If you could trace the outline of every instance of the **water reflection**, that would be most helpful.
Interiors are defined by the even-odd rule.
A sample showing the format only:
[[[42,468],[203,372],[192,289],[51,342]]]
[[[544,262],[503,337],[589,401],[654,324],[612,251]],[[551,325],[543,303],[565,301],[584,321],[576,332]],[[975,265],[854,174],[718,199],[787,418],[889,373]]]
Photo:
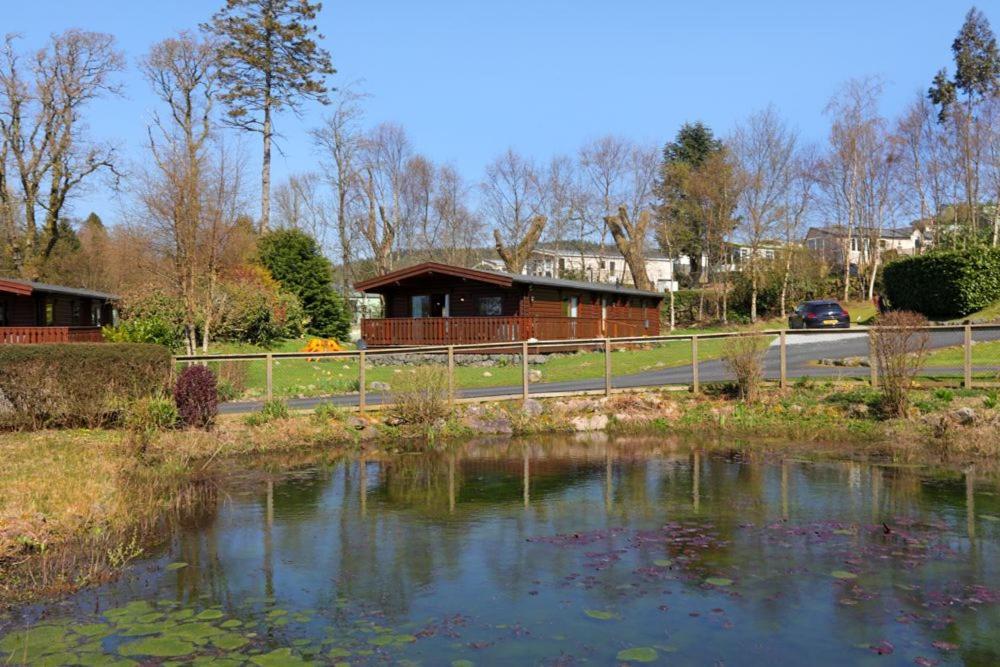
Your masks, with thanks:
[[[404,647],[353,654],[359,663],[406,657],[434,664],[460,659],[520,664],[576,659],[606,662],[635,646],[695,663],[715,660],[743,664],[801,661],[806,654],[819,663],[843,664],[890,652],[897,660],[999,662],[1000,651],[998,603],[1000,515],[995,483],[976,479],[974,470],[933,477],[918,469],[851,462],[759,461],[697,449],[677,440],[565,438],[470,445],[434,454],[348,459],[237,484],[215,499],[200,521],[182,527],[160,565],[181,560],[188,566],[174,571],[140,569],[137,576],[76,600],[81,610],[120,605],[136,599],[169,599],[200,608],[215,605],[243,618],[266,619],[276,610],[308,610],[319,615],[295,631],[271,629],[253,636],[304,647],[347,618],[345,605],[418,638]]]

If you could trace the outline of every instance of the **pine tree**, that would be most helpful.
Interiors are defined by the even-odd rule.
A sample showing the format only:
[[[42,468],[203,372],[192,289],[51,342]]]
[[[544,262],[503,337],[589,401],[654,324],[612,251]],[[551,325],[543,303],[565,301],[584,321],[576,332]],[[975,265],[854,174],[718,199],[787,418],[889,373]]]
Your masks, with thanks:
[[[220,80],[225,90],[221,98],[229,105],[228,123],[242,130],[261,133],[263,141],[262,183],[260,231],[267,231],[270,215],[270,178],[271,146],[274,134],[273,115],[285,107],[298,112],[304,99],[328,104],[326,78],[335,73],[329,53],[317,44],[324,38],[313,24],[322,4],[305,0],[227,0],[226,4],[204,28],[219,38]]]
[[[258,254],[260,262],[281,285],[283,289],[297,296],[310,319],[307,329],[312,334],[344,340],[349,336],[350,317],[348,308],[344,300],[333,288],[333,272],[331,262],[323,256],[315,239],[302,231],[291,229],[282,229],[263,235],[258,242]]]

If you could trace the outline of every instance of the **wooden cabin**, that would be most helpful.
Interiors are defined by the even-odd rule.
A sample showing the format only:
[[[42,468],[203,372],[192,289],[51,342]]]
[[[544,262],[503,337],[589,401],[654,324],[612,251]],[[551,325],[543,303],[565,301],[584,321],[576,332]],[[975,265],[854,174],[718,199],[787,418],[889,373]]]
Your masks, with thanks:
[[[467,268],[429,262],[412,266],[354,284],[359,291],[381,295],[384,305],[382,318],[364,318],[361,324],[361,336],[367,346],[434,345],[659,335],[660,329],[659,310],[664,294],[607,284],[585,282]]]
[[[101,326],[113,323],[115,296],[101,292],[6,278],[0,278],[0,344],[21,343],[27,344],[40,343],[102,342]]]

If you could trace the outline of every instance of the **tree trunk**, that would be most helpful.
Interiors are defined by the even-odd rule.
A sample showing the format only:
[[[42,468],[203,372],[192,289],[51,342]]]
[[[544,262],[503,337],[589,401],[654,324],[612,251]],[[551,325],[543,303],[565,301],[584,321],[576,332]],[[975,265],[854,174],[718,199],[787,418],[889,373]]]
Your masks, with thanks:
[[[263,135],[263,152],[261,182],[261,210],[260,229],[261,233],[267,232],[269,227],[270,207],[270,177],[272,130],[270,99],[266,99],[264,106]]]
[[[669,329],[672,333],[675,329],[676,324],[675,309],[675,292],[672,285],[669,291],[670,300],[669,303]]]

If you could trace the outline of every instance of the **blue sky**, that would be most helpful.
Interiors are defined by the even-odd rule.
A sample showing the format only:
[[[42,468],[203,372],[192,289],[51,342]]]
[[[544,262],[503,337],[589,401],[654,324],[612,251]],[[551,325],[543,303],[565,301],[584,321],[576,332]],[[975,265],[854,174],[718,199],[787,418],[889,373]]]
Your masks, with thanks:
[[[363,79],[370,122],[395,121],[405,125],[416,149],[436,161],[453,163],[469,181],[478,179],[486,162],[509,146],[543,160],[556,153],[573,153],[585,141],[609,133],[660,143],[671,138],[682,122],[701,119],[722,135],[748,113],[773,103],[808,141],[821,141],[827,131],[822,109],[840,82],[852,77],[880,74],[887,83],[883,111],[891,116],[927,85],[937,69],[952,62],[949,47],[970,4],[951,0],[664,0],[574,1],[374,0],[351,2],[325,1],[319,24],[338,71],[334,86]],[[154,104],[134,64],[152,43],[207,19],[222,0],[33,0],[6,0],[0,31],[23,33],[25,46],[39,46],[48,34],[72,27],[113,33],[129,58],[129,71],[123,75],[126,97],[95,104],[90,125],[95,136],[116,141],[129,160],[141,160],[144,129]],[[284,154],[276,156],[273,180],[318,166],[307,135],[324,111],[314,106],[301,119],[288,115],[278,119]],[[119,219],[119,207],[103,185],[96,185],[74,205],[79,216],[94,208],[110,223]],[[987,0],[977,4],[1000,30],[1000,0]],[[257,136],[246,143],[252,177],[257,178]]]

